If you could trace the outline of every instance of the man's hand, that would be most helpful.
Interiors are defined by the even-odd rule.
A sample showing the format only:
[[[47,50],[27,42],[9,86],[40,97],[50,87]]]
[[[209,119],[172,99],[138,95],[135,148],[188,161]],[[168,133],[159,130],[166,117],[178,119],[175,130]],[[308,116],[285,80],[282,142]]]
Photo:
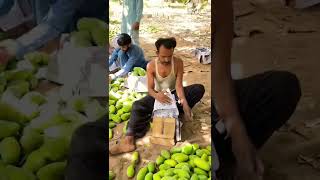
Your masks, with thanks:
[[[155,99],[159,101],[160,103],[167,104],[171,103],[172,99],[167,95],[166,96],[166,92],[162,91],[163,92],[158,92],[155,97]]]
[[[139,27],[140,23],[138,22],[136,22],[132,24],[132,29],[135,30],[139,30]]]
[[[6,48],[2,47],[0,47],[0,65],[6,65],[11,58],[12,60],[13,55],[10,54]]]
[[[182,103],[184,113],[184,117],[185,121],[191,121],[192,119],[192,115],[193,117],[191,109],[188,104],[186,100],[180,100],[181,105]]]
[[[254,146],[253,146],[248,137],[246,133],[242,127],[235,127],[238,129],[233,128],[236,132],[237,133],[232,133],[232,149],[237,161],[237,170],[235,179],[238,180],[262,180],[263,178],[263,172],[264,170],[262,162],[258,156]]]

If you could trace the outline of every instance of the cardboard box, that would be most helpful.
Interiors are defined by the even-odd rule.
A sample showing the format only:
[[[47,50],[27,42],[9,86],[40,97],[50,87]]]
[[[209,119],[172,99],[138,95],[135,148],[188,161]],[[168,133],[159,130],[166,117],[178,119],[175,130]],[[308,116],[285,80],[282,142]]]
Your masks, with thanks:
[[[155,117],[153,120],[152,137],[150,138],[150,142],[154,144],[157,144],[167,146],[171,146],[175,145],[175,135],[176,119],[174,118],[159,118]]]

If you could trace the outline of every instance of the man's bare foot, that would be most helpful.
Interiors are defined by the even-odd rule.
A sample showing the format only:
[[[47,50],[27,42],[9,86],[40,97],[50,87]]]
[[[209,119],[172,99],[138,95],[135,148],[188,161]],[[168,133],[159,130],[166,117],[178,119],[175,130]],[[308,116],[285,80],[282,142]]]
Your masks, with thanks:
[[[134,137],[132,136],[126,136],[124,139],[119,142],[119,144],[117,144],[110,148],[109,153],[112,155],[116,155],[120,154],[134,151],[136,148],[134,141]]]

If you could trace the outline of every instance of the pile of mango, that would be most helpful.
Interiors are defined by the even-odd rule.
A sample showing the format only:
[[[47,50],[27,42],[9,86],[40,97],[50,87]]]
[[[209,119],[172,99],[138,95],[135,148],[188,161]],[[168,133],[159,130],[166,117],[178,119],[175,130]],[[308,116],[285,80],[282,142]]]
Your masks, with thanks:
[[[136,76],[145,76],[146,74],[146,70],[140,67],[134,67],[131,75]]]
[[[211,180],[211,145],[201,149],[198,144],[189,144],[182,147],[173,147],[170,151],[166,150],[162,150],[160,155],[157,158],[155,162],[150,162],[145,166],[140,168],[137,174],[135,173],[135,165],[133,162],[128,166],[127,170],[127,174],[128,178],[132,178],[136,174],[136,180],[199,180]],[[134,159],[134,153],[132,158]]]
[[[105,47],[107,44],[108,39],[107,34],[108,34],[107,30],[107,26],[106,22],[96,18],[91,18],[85,17],[78,20],[77,25],[77,30],[79,31],[75,31],[71,33],[71,43],[76,47],[87,47],[96,46]]]
[[[34,91],[38,86],[38,82],[40,79],[37,75],[39,69],[47,66],[49,58],[47,54],[39,52],[34,52],[26,55],[24,60],[19,62],[11,61],[0,73],[0,166],[1,179],[12,180],[63,180],[66,161],[72,134],[76,128],[85,123],[96,120],[107,116],[107,109],[96,100],[85,97],[74,96],[69,99],[63,99],[58,93],[44,94]]]
[[[124,122],[125,122],[125,125],[123,129],[123,133],[125,133],[126,132],[127,124],[131,114],[132,106],[135,101],[141,99],[147,94],[143,93],[134,92],[124,88],[124,83],[125,79],[121,78],[118,78],[109,84],[109,139],[112,139],[113,135],[112,128],[116,127],[116,123],[117,124]]]

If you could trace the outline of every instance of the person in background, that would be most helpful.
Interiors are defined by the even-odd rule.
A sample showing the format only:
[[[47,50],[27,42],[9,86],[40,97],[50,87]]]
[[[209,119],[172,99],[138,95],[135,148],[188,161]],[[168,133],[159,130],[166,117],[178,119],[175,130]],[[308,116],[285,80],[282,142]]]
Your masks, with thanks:
[[[140,23],[143,13],[143,0],[124,0],[123,3],[122,22],[121,29],[121,33],[125,33],[129,34],[132,38],[132,42],[137,45],[139,46],[140,45],[139,40],[139,33]]]
[[[183,86],[183,77],[184,67],[183,62],[181,59],[174,56],[174,50],[176,46],[176,42],[175,38],[160,38],[155,43],[158,57],[150,62],[147,66],[148,92],[149,95],[133,103],[131,114],[126,135],[124,139],[122,139],[120,143],[110,148],[110,154],[113,155],[134,151],[136,149],[135,142],[136,138],[140,138],[144,136],[148,129],[149,122],[151,121],[155,100],[156,100],[163,104],[172,103],[172,99],[166,95],[166,90],[169,89],[173,93],[180,103],[177,104],[180,114],[184,115],[184,120],[188,121],[192,119],[192,113],[191,109],[201,100],[205,92],[204,86],[201,84],[194,84],[184,87]]]
[[[110,67],[116,63],[119,57],[120,63],[120,68],[121,68],[118,72],[109,75],[109,79],[111,80],[115,79],[119,77],[122,77],[126,75],[133,70],[134,67],[140,67],[144,69],[146,69],[146,67],[148,63],[145,58],[144,55],[143,50],[138,46],[134,44],[132,44],[131,38],[128,34],[124,33],[123,33],[119,35],[117,39],[117,44],[120,46],[117,48],[115,48],[109,60],[109,67]]]
[[[32,22],[36,25],[28,32],[22,35],[13,41],[6,41],[0,42],[0,63],[4,64],[14,57],[21,60],[25,54],[36,50],[44,46],[50,41],[55,39],[63,33],[75,30],[78,19],[85,17],[94,17],[106,22],[107,16],[106,10],[107,8],[107,1],[103,0],[40,0],[0,0],[0,28],[3,31],[9,31],[22,24]],[[13,47],[14,47],[14,50],[8,50]]]

